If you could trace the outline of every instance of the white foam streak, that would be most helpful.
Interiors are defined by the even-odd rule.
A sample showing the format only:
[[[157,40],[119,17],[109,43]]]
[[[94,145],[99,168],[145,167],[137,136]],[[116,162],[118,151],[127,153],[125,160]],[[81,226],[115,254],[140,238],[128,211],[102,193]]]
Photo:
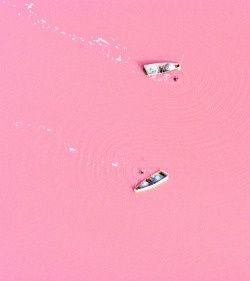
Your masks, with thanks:
[[[31,2],[17,8],[17,5],[13,4],[12,1],[5,0],[1,3],[11,6],[17,10],[18,16],[22,16],[27,17],[35,25],[41,28],[50,32],[54,32],[64,36],[77,43],[80,43],[85,49],[89,49],[93,48],[99,51],[103,55],[110,59],[114,63],[123,63],[127,64],[129,61],[134,73],[140,73],[137,69],[137,65],[135,62],[135,57],[128,51],[127,47],[121,45],[111,36],[105,39],[101,37],[94,38],[94,36],[90,36],[90,38],[84,38],[80,35],[69,33],[64,30],[60,27],[48,23],[46,19],[42,18],[35,10],[35,3]]]
[[[17,121],[13,123],[14,126],[19,129],[25,129],[30,128],[35,130],[39,129],[38,130],[47,132],[52,135],[54,136],[58,136],[58,134],[52,130],[53,129],[47,127],[44,125],[35,126],[30,123],[25,122],[21,121]],[[78,153],[78,150],[68,143],[67,142],[63,142],[64,147],[70,151],[72,153]]]

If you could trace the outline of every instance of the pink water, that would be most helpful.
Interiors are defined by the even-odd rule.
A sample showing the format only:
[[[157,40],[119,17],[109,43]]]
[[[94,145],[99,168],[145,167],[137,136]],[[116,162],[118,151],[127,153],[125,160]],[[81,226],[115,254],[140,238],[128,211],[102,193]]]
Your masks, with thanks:
[[[64,0],[44,1],[0,0],[1,67],[0,80],[0,187],[0,279],[9,281],[80,280],[148,281],[185,280],[249,280],[249,212],[250,208],[249,185],[249,150],[250,130],[248,82],[248,6],[246,1],[159,1]],[[181,72],[154,78],[147,77],[141,69],[144,62],[179,61],[184,56]],[[135,194],[133,190],[135,183],[159,169],[167,171],[170,177],[167,183],[151,191]],[[173,75],[178,75],[178,82],[173,82]],[[140,169],[146,170],[144,175],[139,174]]]

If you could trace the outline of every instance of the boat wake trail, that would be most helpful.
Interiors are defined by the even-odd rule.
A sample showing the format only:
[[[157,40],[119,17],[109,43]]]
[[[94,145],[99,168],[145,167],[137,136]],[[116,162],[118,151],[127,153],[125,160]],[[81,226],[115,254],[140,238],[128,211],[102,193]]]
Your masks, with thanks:
[[[127,47],[119,43],[116,39],[111,36],[107,38],[102,38],[101,36],[95,37],[96,36],[85,37],[81,35],[65,31],[64,29],[60,27],[49,22],[45,19],[37,12],[35,10],[36,5],[32,2],[23,4],[9,0],[3,0],[2,3],[7,6],[14,8],[18,16],[27,18],[29,21],[38,27],[47,31],[58,35],[74,42],[81,45],[84,49],[95,49],[104,56],[106,57],[115,64],[127,64],[131,67],[131,72],[136,73],[140,73],[138,66],[136,62],[136,57],[129,51]]]
[[[144,177],[154,172],[147,162],[143,159],[136,158],[132,159],[127,157],[120,157],[118,153],[112,152],[106,149],[105,151],[101,149],[97,151],[94,151],[94,147],[91,146],[92,142],[91,137],[86,139],[82,144],[78,146],[70,144],[69,142],[64,140],[62,135],[49,127],[44,125],[37,125],[29,122],[17,121],[12,124],[17,131],[15,133],[15,138],[19,143],[23,143],[22,139],[25,139],[26,145],[22,147],[20,153],[23,153],[22,165],[26,166],[29,159],[33,159],[34,165],[41,166],[43,161],[53,164],[52,169],[56,167],[60,168],[62,173],[66,172],[68,174],[74,177],[80,185],[84,186],[90,180],[89,185],[94,177],[100,186],[104,183],[111,183],[117,186],[127,185],[127,179],[130,178],[132,183],[135,177],[137,177],[139,181]],[[140,169],[144,171],[144,174],[139,176]]]

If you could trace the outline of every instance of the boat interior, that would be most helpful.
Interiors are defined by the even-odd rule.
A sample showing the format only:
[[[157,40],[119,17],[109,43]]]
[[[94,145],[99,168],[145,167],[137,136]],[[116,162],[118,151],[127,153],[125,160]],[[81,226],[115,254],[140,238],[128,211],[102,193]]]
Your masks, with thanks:
[[[159,182],[163,179],[167,177],[168,177],[168,175],[161,171],[159,171],[141,182],[137,188],[140,189],[153,185]]]

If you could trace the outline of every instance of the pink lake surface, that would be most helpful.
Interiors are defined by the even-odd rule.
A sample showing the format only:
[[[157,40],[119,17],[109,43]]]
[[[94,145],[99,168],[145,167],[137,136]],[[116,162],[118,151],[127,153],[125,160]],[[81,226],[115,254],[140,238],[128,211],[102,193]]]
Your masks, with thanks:
[[[249,6],[247,1],[163,1],[138,0],[134,1],[48,0],[38,1],[0,0],[0,59],[0,160],[0,279],[9,281],[92,280],[136,281],[225,280],[250,280],[249,218],[250,204],[249,150],[250,130],[248,82],[249,44],[248,30]],[[147,77],[142,70],[143,63],[167,61],[180,61],[184,54],[183,64],[180,72],[153,78]],[[133,185],[159,169],[169,172],[170,179],[157,189],[135,195]],[[172,75],[178,75],[179,80],[174,83]],[[144,176],[139,173],[140,169],[146,170]]]

